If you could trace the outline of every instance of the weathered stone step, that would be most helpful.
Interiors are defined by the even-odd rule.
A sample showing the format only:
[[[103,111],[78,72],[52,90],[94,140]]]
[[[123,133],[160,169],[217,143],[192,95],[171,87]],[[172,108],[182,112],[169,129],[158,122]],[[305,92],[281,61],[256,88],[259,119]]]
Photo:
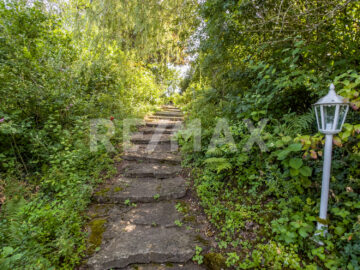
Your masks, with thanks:
[[[175,128],[166,128],[158,129],[154,127],[150,127],[144,126],[138,129],[138,131],[143,133],[144,134],[153,134],[157,133],[166,134],[172,134],[176,133],[179,129]]]
[[[166,108],[161,111],[166,112],[172,112],[183,113],[180,109],[174,108]]]
[[[196,264],[191,262],[183,264],[174,264],[170,262],[169,263],[163,264],[141,264],[131,265],[125,268],[122,269],[127,270],[199,270],[206,269]]]
[[[131,142],[135,144],[164,144],[171,143],[171,135],[169,134],[163,134],[159,133],[149,134],[135,133],[131,138]]]
[[[172,227],[168,228],[160,226],[142,226],[112,222],[104,235],[104,240],[99,252],[93,255],[88,261],[89,269],[100,270],[119,268],[123,268],[131,264],[138,263],[162,263],[169,262],[180,263],[189,261],[193,256],[195,252],[195,247],[196,243],[193,236],[183,227],[179,228]]]
[[[178,121],[183,121],[184,118],[182,117],[166,116],[161,116],[151,115],[153,116],[148,116],[147,119],[154,120],[163,120]]]
[[[181,117],[184,115],[180,112],[176,111],[161,111],[157,112],[153,115],[158,116],[162,116],[177,117]]]
[[[127,178],[121,177],[115,180],[111,186],[104,187],[93,194],[93,201],[100,203],[107,203],[124,204],[125,200],[135,203],[140,202],[145,202],[143,203],[182,198],[185,196],[187,188],[185,179],[179,176],[179,177],[172,178],[161,180],[162,179],[142,178]]]
[[[125,177],[142,178],[152,177],[162,179],[167,178],[174,177],[180,173],[182,168],[181,167],[181,166],[171,164],[151,163],[130,162],[132,161],[125,163],[123,169],[123,173]]]
[[[161,109],[166,110],[175,110],[182,111],[180,109],[174,106],[169,105],[165,105],[161,107],[163,108]]]
[[[178,152],[178,147],[175,141],[170,144],[156,144],[158,145],[152,144],[147,145],[141,144],[134,144],[129,148],[125,150],[125,153],[127,153],[134,152],[132,153],[141,152],[146,152],[147,154],[151,154],[155,152],[171,153],[175,153]]]
[[[174,164],[180,164],[181,162],[181,158],[180,156],[170,152],[156,152],[148,153],[145,148],[140,148],[135,152],[125,152],[122,158],[126,160],[156,162],[164,162]]]
[[[172,129],[176,128],[177,129],[181,128],[181,122],[179,121],[175,121],[157,120],[159,121],[146,122],[146,126],[160,129]]]
[[[171,227],[176,227],[175,220],[183,221],[184,217],[181,213],[176,210],[176,201],[172,200],[173,201],[161,201],[150,203],[143,203],[139,204],[135,207],[124,213],[119,215],[113,220],[112,218],[113,224],[125,224],[158,226]],[[111,226],[107,228],[111,232],[112,230]],[[104,238],[107,237],[105,233]]]

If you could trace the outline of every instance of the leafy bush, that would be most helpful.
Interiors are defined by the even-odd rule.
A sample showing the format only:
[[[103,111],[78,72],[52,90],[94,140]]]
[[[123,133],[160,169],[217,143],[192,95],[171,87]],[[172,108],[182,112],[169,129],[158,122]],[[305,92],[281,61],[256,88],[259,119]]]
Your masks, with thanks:
[[[116,146],[114,151],[121,152],[121,121],[127,117],[140,117],[162,102],[162,96],[167,86],[161,72],[155,70],[167,70],[166,65],[159,61],[150,61],[147,54],[148,64],[144,63],[134,49],[126,51],[115,39],[105,37],[93,29],[90,34],[85,31],[90,18],[84,12],[82,4],[77,1],[67,2],[69,8],[52,14],[50,7],[62,8],[61,3],[45,3],[34,1],[0,1],[0,170],[0,195],[1,209],[0,232],[0,269],[73,269],[79,264],[86,253],[86,235],[83,229],[86,218],[83,213],[89,203],[94,186],[115,173],[112,157],[117,153],[110,153],[102,146],[95,152],[91,152],[89,147],[90,119],[103,118],[114,122],[115,134],[111,141]],[[175,76],[171,72],[165,76],[168,80]],[[95,20],[97,27],[102,23]]]
[[[316,7],[306,1],[269,1],[263,2],[210,0],[200,5],[199,12],[205,22],[200,35],[199,55],[184,85],[184,94],[175,101],[183,105],[190,123],[192,119],[200,119],[202,124],[202,147],[200,152],[193,151],[193,138],[184,136],[180,141],[187,165],[198,168],[194,171],[197,193],[209,219],[218,230],[218,247],[228,254],[227,264],[238,269],[270,268],[275,269],[359,269],[359,212],[358,205],[360,188],[359,151],[359,92],[360,78],[358,66],[360,56],[352,49],[359,40],[358,31],[352,26],[346,27],[348,20],[359,20],[359,4],[352,3],[348,5],[329,0]],[[352,105],[343,131],[334,138],[333,162],[328,221],[318,220],[321,187],[323,135],[317,133],[314,113],[309,109],[316,100],[327,93],[330,82],[334,82],[338,93],[347,98]],[[220,145],[209,153],[208,147],[218,119],[227,119],[238,150],[234,153],[229,146]],[[261,135],[268,150],[264,153],[255,143],[249,151],[242,150],[252,136],[244,120],[249,119],[256,125],[263,118],[269,119]],[[321,239],[323,246],[318,246],[321,236],[316,234],[316,221],[328,223],[328,233],[325,239]],[[332,14],[332,19],[322,21],[320,14]],[[317,31],[307,30],[315,26]],[[304,13],[296,8],[302,6]],[[300,16],[305,20],[297,20]]]

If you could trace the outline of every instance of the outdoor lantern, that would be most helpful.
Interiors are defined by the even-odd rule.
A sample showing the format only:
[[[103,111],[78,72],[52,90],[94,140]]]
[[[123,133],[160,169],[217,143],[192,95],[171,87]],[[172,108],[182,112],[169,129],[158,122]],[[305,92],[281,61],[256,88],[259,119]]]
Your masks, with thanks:
[[[336,94],[334,85],[331,84],[329,93],[318,101],[318,102],[314,104],[318,128],[321,133],[332,135],[332,134],[336,134],[340,132],[344,123],[349,106],[348,103],[344,102],[344,98]]]
[[[323,167],[322,185],[319,221],[317,225],[317,230],[324,230],[324,236],[326,232],[323,227],[327,227],[326,223],[328,200],[330,176],[332,152],[333,135],[340,132],[344,123],[350,105],[344,101],[344,98],[336,94],[334,85],[331,84],[329,93],[318,101],[314,106],[318,128],[321,133],[325,134],[324,160]]]

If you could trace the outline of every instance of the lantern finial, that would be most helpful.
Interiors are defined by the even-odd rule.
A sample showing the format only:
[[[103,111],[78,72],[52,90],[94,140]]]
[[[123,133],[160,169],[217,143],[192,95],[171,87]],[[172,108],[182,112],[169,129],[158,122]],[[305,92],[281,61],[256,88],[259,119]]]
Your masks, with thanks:
[[[333,83],[331,83],[330,87],[330,91],[333,92],[335,92],[335,87]]]

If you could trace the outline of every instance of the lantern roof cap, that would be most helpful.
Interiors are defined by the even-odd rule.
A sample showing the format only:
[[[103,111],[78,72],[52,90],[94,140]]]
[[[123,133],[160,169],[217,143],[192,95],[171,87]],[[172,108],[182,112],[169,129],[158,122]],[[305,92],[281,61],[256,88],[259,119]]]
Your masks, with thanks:
[[[327,95],[319,99],[314,105],[331,104],[344,104],[349,103],[345,101],[345,99],[341,96],[336,94],[334,84],[330,84],[330,89]]]

